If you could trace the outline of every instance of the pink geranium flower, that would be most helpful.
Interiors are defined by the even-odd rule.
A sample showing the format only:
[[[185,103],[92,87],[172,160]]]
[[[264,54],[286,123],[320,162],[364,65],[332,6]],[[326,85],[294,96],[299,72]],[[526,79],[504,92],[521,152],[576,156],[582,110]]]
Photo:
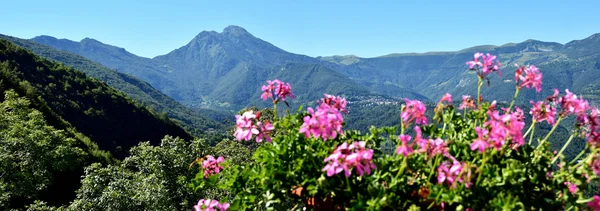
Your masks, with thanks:
[[[399,145],[396,151],[396,154],[403,155],[404,157],[408,157],[413,151],[412,147],[413,146],[408,144],[408,141],[410,141],[411,137],[407,135],[404,134],[400,135],[399,139],[401,142],[400,147]]]
[[[478,76],[482,78],[484,78],[488,76],[491,72],[498,72],[499,75],[501,75],[500,68],[500,64],[501,63],[496,60],[496,56],[494,55],[488,54],[490,53],[484,54],[478,52],[474,54],[474,59],[471,61],[467,61],[466,63],[469,67],[470,70],[474,70],[477,71]]]
[[[537,92],[541,92],[542,79],[542,75],[538,68],[533,65],[529,65],[531,66],[524,66],[518,67],[518,68],[515,72],[515,79],[518,86],[516,87],[520,88],[524,87],[531,88],[535,88]]]
[[[224,168],[223,166],[219,166],[220,163],[224,162],[224,158],[221,156],[216,159],[212,156],[208,155],[202,164],[202,167],[204,171],[204,177],[206,178],[211,175],[219,173]]]
[[[483,153],[489,146],[488,140],[484,137],[488,134],[488,130],[479,127],[475,127],[477,128],[475,129],[478,136],[478,137],[471,145],[471,150],[475,151],[476,150],[477,150]]]
[[[574,184],[570,182],[565,182],[563,183],[567,186],[570,193],[575,194],[577,193],[577,186]]]
[[[328,162],[322,170],[322,171],[327,172],[327,176],[330,177],[343,171],[345,176],[349,178],[352,173],[352,170],[356,170],[356,174],[360,176],[371,173],[371,169],[375,169],[376,167],[372,160],[373,154],[373,150],[366,148],[366,142],[362,141],[358,142],[355,142],[349,145],[346,142],[337,147],[335,151],[331,155],[324,159],[324,162]]]
[[[446,93],[442,98],[440,101],[440,103],[444,103],[444,102],[448,104],[452,104],[452,95],[448,93]]]
[[[474,109],[476,107],[475,104],[474,100],[470,97],[472,96],[464,95],[462,97],[462,102],[458,109],[461,110],[466,109],[464,108]]]
[[[535,103],[532,101],[530,101],[533,107],[531,108],[530,113],[531,114],[534,121],[539,122],[546,121],[547,123],[552,125],[555,122],[556,108],[550,105],[549,105],[542,101],[537,101],[539,102]]]
[[[405,97],[405,102],[406,104],[401,113],[401,117],[404,125],[408,125],[414,121],[418,124],[422,125],[423,124],[428,124],[428,121],[426,115],[425,117],[426,108],[424,104],[420,101],[416,100],[410,100],[406,98]]]
[[[234,132],[234,136],[235,136],[237,140],[243,140],[248,141],[252,138],[253,134],[259,134],[259,130],[256,127],[253,120],[257,117],[256,116],[253,112],[254,111],[247,111],[240,115],[236,115],[236,131]]]
[[[488,111],[489,120],[484,123],[484,127],[490,128],[489,139],[494,147],[499,151],[507,142],[507,140],[512,140],[512,146],[516,147],[520,146],[524,144],[524,139],[522,133],[522,129],[524,128],[525,124],[523,120],[523,111],[517,107],[515,112],[507,114],[500,115],[498,111]]]
[[[258,120],[260,117],[260,112],[255,112],[250,110],[245,112],[241,115],[236,115],[236,129],[234,135],[238,141],[244,140],[248,141],[252,139],[255,134],[256,136],[256,142],[261,142],[264,140],[271,143],[271,136],[270,138],[271,131],[275,129],[272,124],[268,120],[263,123]]]
[[[348,112],[346,108],[348,101],[347,103],[346,99],[338,96],[336,96],[325,94],[325,97],[320,100],[320,103],[326,105],[330,106],[330,107],[335,109],[341,112],[346,113]]]
[[[562,108],[561,113],[562,116],[566,116],[570,114],[581,115],[579,114],[584,114],[589,107],[589,106],[588,102],[580,97],[578,98],[575,94],[571,93],[567,88],[566,91],[566,95],[559,98],[558,100]]]
[[[264,125],[262,122],[258,122],[257,125],[259,132],[257,135],[256,141],[260,143],[261,142],[262,142],[264,138],[267,142],[271,142],[272,141],[270,135],[271,131],[275,129],[274,128],[272,124],[267,121],[265,121]]]
[[[261,98],[264,100],[268,100],[266,99],[270,98],[276,103],[280,100],[286,101],[286,97],[296,98],[295,97],[291,90],[291,86],[289,83],[285,83],[277,79],[273,80],[269,80],[267,81],[267,85],[263,85],[261,89],[262,89],[263,93],[262,92]]]
[[[600,210],[600,196],[595,195],[594,197],[593,195],[593,199],[592,201],[587,203],[587,206],[592,210]]]
[[[230,206],[230,204],[228,203],[219,203],[219,201],[210,199],[202,199],[200,200],[199,200],[198,204],[194,206],[195,211],[223,211],[227,210]]]
[[[343,118],[340,111],[329,106],[324,104],[323,104],[317,108],[317,111],[311,108],[308,108],[309,115],[304,117],[303,121],[304,121],[298,133],[304,133],[307,138],[311,136],[318,138],[320,137],[324,139],[335,139],[337,135],[343,133],[342,128]]]
[[[465,183],[466,187],[470,187],[470,176],[471,174],[470,169],[466,168],[465,164],[458,161],[452,156],[447,156],[453,160],[452,164],[451,162],[445,161],[439,166],[437,170],[438,176],[437,175],[438,184],[446,183],[454,189],[458,183]]]

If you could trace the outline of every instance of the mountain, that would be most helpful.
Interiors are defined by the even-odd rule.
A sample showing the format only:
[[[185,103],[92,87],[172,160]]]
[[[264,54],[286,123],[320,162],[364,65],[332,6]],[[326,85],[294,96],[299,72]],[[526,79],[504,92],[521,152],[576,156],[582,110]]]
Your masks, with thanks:
[[[36,109],[42,111],[50,124],[56,128],[79,132],[98,145],[99,149],[108,151],[118,158],[126,157],[129,148],[143,141],[149,141],[156,144],[166,135],[178,136],[185,139],[192,138],[185,130],[167,118],[161,118],[133,101],[120,92],[97,80],[89,77],[84,73],[59,63],[47,60],[15,45],[6,40],[0,39],[0,77],[3,89],[15,89],[19,95],[24,96],[32,100]],[[88,146],[95,144],[89,142],[84,144]],[[80,140],[88,140],[86,137]]]
[[[287,52],[265,41],[255,37],[244,29],[237,26],[229,26],[220,33],[212,31],[202,31],[187,44],[167,54],[150,59],[135,57],[123,53],[121,48],[95,42],[90,42],[88,38],[78,42],[40,36],[31,40],[60,49],[76,53],[122,72],[129,73],[148,82],[174,99],[194,108],[218,108],[232,111],[236,111],[246,106],[253,105],[256,101],[252,96],[260,96],[260,85],[264,84],[266,80],[274,79],[280,75],[285,75],[293,86],[294,91],[299,97],[296,104],[301,104],[315,101],[321,97],[323,93],[336,94],[349,94],[374,95],[368,88],[356,83],[346,76],[330,68],[332,64],[307,56]],[[317,82],[326,83],[321,78],[334,79],[350,91],[355,93],[346,93],[339,88],[322,86],[327,89],[317,90],[311,87]],[[422,95],[402,87],[394,87],[396,91],[404,93],[406,97],[421,99],[427,99]],[[167,79],[147,76],[156,72],[162,73]],[[153,68],[141,67],[135,63],[143,63],[154,66]],[[300,78],[307,83],[295,83]],[[304,66],[309,69],[297,69]],[[316,93],[307,94],[309,90]],[[133,62],[130,58],[137,58]],[[305,74],[311,72],[319,74]]]
[[[140,80],[127,74],[116,71],[78,55],[67,51],[60,50],[28,40],[21,39],[0,34],[0,38],[8,40],[19,46],[27,49],[38,55],[73,67],[85,73],[90,76],[106,83],[112,87],[124,93],[129,97],[144,105],[145,105],[160,113],[164,112],[171,118],[179,122],[181,126],[194,135],[200,137],[215,136],[219,133],[225,131],[224,126],[210,117],[202,115],[213,112],[209,110],[203,110],[202,112],[194,111],[169,97],[156,89],[146,82]],[[77,43],[63,40],[66,46],[74,47]],[[42,39],[52,40],[49,36]]]
[[[252,35],[241,27],[229,26],[221,32],[205,31],[199,34],[187,44],[167,54],[150,59],[136,57],[139,61],[128,61],[133,56],[121,56],[120,48],[112,46],[113,52],[102,51],[108,46],[92,48],[85,39],[80,42],[66,41],[47,42],[48,38],[38,37],[32,40],[49,44],[55,47],[77,53],[74,49],[86,49],[81,55],[110,67],[108,58],[113,56],[129,62],[131,68],[116,70],[130,73],[149,82],[163,92],[188,106],[218,108],[234,111],[242,107],[254,104],[255,100],[246,100],[247,96],[255,96],[260,92],[259,87],[264,80],[272,78],[278,74],[277,69],[289,64],[315,65],[320,66],[357,90],[361,90],[360,95],[385,96],[392,98],[410,98],[435,101],[447,92],[457,95],[476,95],[476,78],[473,72],[467,70],[465,62],[472,59],[474,52],[487,52],[498,55],[502,64],[503,76],[491,74],[489,86],[481,90],[485,98],[503,101],[511,101],[514,90],[513,73],[515,64],[534,64],[540,68],[544,74],[544,90],[541,94],[530,90],[521,92],[522,99],[542,99],[551,93],[553,87],[563,90],[568,88],[591,99],[597,99],[598,86],[596,80],[597,64],[600,45],[600,34],[596,34],[584,39],[574,41],[564,44],[534,40],[528,40],[518,43],[510,43],[500,46],[488,45],[476,46],[457,51],[441,52],[391,54],[372,58],[363,58],[352,55],[321,57],[314,58],[302,55],[290,53]],[[144,71],[136,71],[135,64],[143,61],[147,65],[156,66]],[[166,79],[148,77],[155,72],[162,72]],[[313,97],[299,99],[298,103],[314,102]],[[302,85],[293,88],[297,92],[312,88]],[[293,70],[291,79],[298,78],[293,75],[308,70]],[[332,90],[314,90],[318,92],[330,92],[337,95]],[[303,80],[320,81],[310,77]],[[242,80],[249,77],[254,80]]]

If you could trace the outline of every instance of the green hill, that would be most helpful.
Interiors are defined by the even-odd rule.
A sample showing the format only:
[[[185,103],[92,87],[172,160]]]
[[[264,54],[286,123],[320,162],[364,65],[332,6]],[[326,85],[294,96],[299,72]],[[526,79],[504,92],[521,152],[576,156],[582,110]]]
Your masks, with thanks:
[[[97,79],[124,93],[129,97],[135,100],[159,113],[166,113],[171,118],[175,120],[184,128],[193,135],[200,137],[209,137],[220,136],[219,132],[224,131],[225,126],[210,118],[212,111],[208,110],[204,110],[201,112],[194,111],[183,105],[177,102],[168,96],[162,93],[147,83],[127,74],[121,73],[106,67],[76,54],[54,48],[31,41],[3,35],[0,35],[0,38],[6,39],[17,45],[30,50],[34,53],[48,59],[64,63],[66,65],[71,66],[85,73],[89,76]]]
[[[44,59],[5,40],[0,40],[0,78],[3,82],[4,89],[15,89],[20,95],[25,96],[32,100],[37,109],[41,111],[49,118],[48,123],[60,129],[72,128],[88,137],[98,145],[100,149],[110,151],[116,158],[123,158],[131,147],[143,141],[149,141],[157,145],[166,134],[188,139],[192,138],[186,131],[167,118],[160,118],[124,95],[124,94],[95,79],[89,77],[84,73],[62,64]]]

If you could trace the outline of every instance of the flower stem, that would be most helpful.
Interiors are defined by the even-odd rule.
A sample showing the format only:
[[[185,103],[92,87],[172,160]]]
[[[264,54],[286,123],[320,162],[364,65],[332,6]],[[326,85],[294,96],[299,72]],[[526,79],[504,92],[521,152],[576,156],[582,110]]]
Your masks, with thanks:
[[[537,121],[533,120],[532,125],[530,127],[531,132],[530,137],[528,144],[531,145],[533,140],[534,132],[535,134],[535,128],[536,122]],[[526,134],[529,133],[529,129],[528,131],[524,136],[528,135]]]
[[[482,83],[483,85],[482,77],[478,77],[478,83],[477,98],[477,103],[478,101],[477,105],[479,108],[481,101],[481,94],[480,94]]]
[[[555,162],[567,147],[570,143],[574,137],[574,135],[572,134],[567,141],[563,146],[560,151],[556,154],[554,158],[552,159],[551,164]]]
[[[586,145],[586,146],[572,161],[570,161],[570,164],[572,164],[578,160],[587,150],[588,149],[588,145]]]
[[[274,118],[277,118],[277,103],[278,102],[274,101]]]
[[[509,113],[514,105],[515,102],[518,96],[520,90],[517,86],[515,93],[513,97],[513,99],[506,113]]]
[[[545,139],[542,139],[537,147],[539,147],[548,139],[558,126],[561,121],[562,121],[563,117],[562,116],[558,116],[560,117],[557,120],[557,121],[551,130],[544,138]]]
[[[433,166],[433,168],[430,172],[430,173],[428,177],[428,181],[427,179],[428,182],[431,178],[431,177],[435,171],[435,167],[438,166],[438,165],[440,161],[440,156],[436,156],[436,158],[435,162]]]

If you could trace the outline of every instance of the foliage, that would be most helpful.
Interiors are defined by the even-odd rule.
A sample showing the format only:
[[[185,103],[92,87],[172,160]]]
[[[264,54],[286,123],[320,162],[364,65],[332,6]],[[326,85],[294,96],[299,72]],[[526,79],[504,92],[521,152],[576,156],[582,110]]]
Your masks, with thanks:
[[[31,108],[30,101],[17,95],[13,90],[7,90],[5,94],[4,100],[0,105],[0,147],[0,185],[0,209],[5,210],[9,208],[18,208],[31,202],[35,199],[42,198],[53,202],[68,199],[73,196],[73,190],[78,187],[68,180],[78,179],[77,173],[83,166],[88,155],[78,145],[76,140],[67,136],[64,132],[48,125],[40,111]]]
[[[137,146],[132,148],[130,154],[121,164],[104,166],[96,164],[87,167],[82,182],[82,186],[77,192],[77,198],[68,208],[74,210],[183,210],[194,205],[203,194],[195,193],[186,185],[195,175],[197,168],[190,168],[190,163],[196,158],[208,153],[213,150],[202,140],[196,140],[190,143],[178,138],[167,136],[162,141],[161,146],[152,146],[147,142],[141,143]]]
[[[482,99],[480,91],[490,72],[500,70],[493,55],[476,54],[470,68],[477,71],[477,98],[464,97],[459,110],[453,105],[449,93],[435,106],[431,120],[426,117],[426,106],[418,100],[407,100],[401,109],[400,127],[371,127],[366,135],[358,131],[347,130],[343,132],[339,124],[341,109],[323,98],[316,109],[309,108],[307,113],[300,108],[295,114],[266,116],[249,109],[237,116],[237,140],[255,139],[260,143],[249,163],[228,163],[226,156],[225,167],[220,173],[205,177],[203,168],[199,171],[193,184],[197,188],[216,187],[233,195],[230,209],[263,209],[274,210],[310,208],[329,210],[347,209],[358,210],[401,210],[438,209],[461,210],[551,210],[560,207],[567,209],[588,207],[599,210],[600,197],[589,191],[600,179],[600,159],[598,148],[600,141],[598,110],[589,106],[587,101],[569,92],[564,96],[552,95],[545,101],[534,104],[528,117],[533,120],[526,132],[524,111],[514,105],[521,89],[538,87],[541,82],[541,72],[533,66],[519,67],[515,73],[516,89],[514,99],[508,107],[501,108],[495,101],[491,102]],[[576,117],[571,135],[558,152],[551,152],[548,140],[559,127],[559,123],[569,117]],[[564,153],[576,136],[588,142],[576,157],[565,157]],[[550,123],[551,129],[542,136],[535,136],[536,129],[540,129],[543,121]],[[261,129],[261,125],[269,122],[273,124],[274,131]],[[395,154],[388,151],[390,140],[396,146]],[[265,135],[271,138],[271,142],[261,141]],[[414,125],[414,135],[406,134]],[[229,198],[216,198],[221,203]],[[552,107],[541,108],[542,103]],[[554,108],[561,109],[554,114]]]

